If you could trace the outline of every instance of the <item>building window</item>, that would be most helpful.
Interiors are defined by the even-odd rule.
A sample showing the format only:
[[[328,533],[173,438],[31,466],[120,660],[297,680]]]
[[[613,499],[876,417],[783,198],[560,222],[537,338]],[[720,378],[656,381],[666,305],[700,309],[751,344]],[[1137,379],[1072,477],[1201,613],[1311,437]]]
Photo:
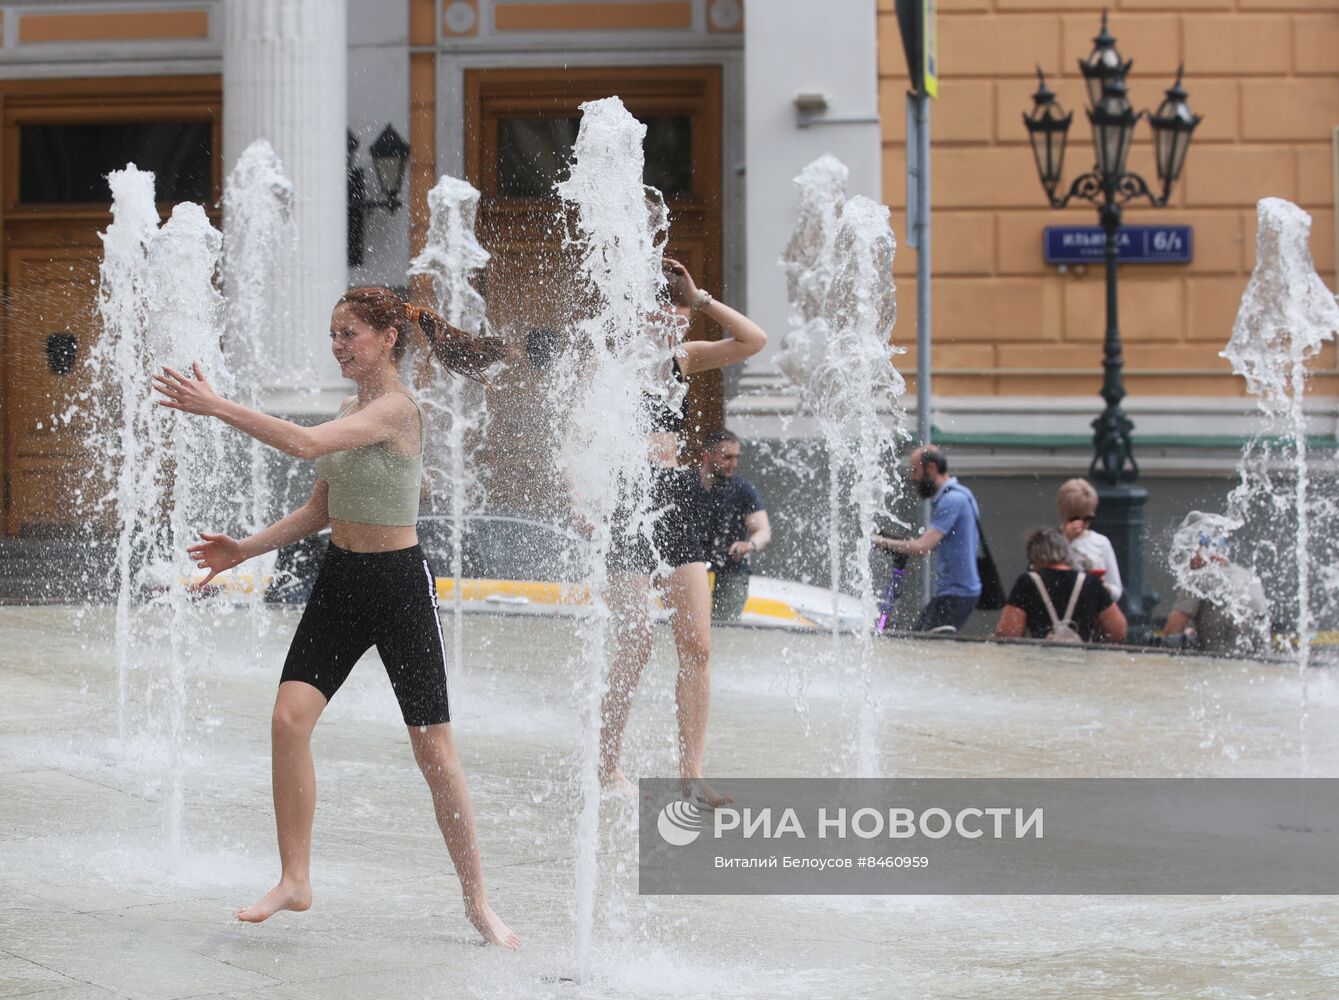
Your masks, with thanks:
[[[204,122],[37,125],[20,126],[20,202],[32,204],[105,204],[111,200],[106,175],[131,163],[156,175],[156,199],[161,202],[193,201],[203,203],[212,202],[211,177],[213,142],[211,123]]]
[[[687,116],[667,116],[646,118],[647,134],[644,142],[645,158],[644,182],[659,189],[667,199],[692,196],[693,187],[692,136],[692,119]]]
[[[565,179],[580,123],[579,117],[502,117],[498,121],[497,168],[498,196],[515,198],[537,198],[552,195],[554,183]],[[658,116],[646,118],[644,182],[659,189],[669,199],[691,197],[693,175],[692,152],[692,119],[687,116]]]

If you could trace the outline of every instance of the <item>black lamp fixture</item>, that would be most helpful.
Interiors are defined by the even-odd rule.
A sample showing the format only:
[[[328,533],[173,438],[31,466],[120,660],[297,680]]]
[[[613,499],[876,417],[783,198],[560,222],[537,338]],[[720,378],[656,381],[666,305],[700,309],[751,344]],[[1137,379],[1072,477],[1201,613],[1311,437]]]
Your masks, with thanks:
[[[1187,103],[1187,94],[1182,85],[1183,67],[1179,67],[1176,79],[1172,87],[1165,92],[1165,97],[1157,112],[1149,116],[1149,122],[1154,134],[1154,152],[1159,177],[1165,190],[1169,190],[1180,176],[1194,129],[1202,118],[1192,113]]]
[[[1060,182],[1063,171],[1063,163],[1068,130],[1072,122],[1073,114],[1064,110],[1054,93],[1047,87],[1042,69],[1038,66],[1037,73],[1039,80],[1038,91],[1033,95],[1034,105],[1032,114],[1024,116],[1039,176],[1049,199],[1054,200],[1054,193]]]
[[[403,206],[399,196],[410,151],[409,145],[391,125],[387,124],[369,148],[378,187],[382,196],[380,200],[369,200],[364,167],[357,166],[356,155],[359,143],[350,129],[347,138],[347,262],[350,266],[362,264],[364,258],[366,214],[372,209],[381,208],[393,213]]]
[[[1132,60],[1124,61],[1116,48],[1116,40],[1108,31],[1107,14],[1104,10],[1098,36],[1093,37],[1094,49],[1086,59],[1080,60],[1079,67],[1084,78],[1090,105],[1095,107],[1102,101],[1107,84],[1119,80],[1123,81],[1132,66]]]
[[[1104,176],[1120,177],[1124,174],[1137,116],[1129,102],[1123,78],[1118,76],[1104,82],[1101,99],[1086,112],[1090,122],[1097,171]]]
[[[1094,454],[1087,475],[1098,485],[1100,529],[1111,537],[1126,581],[1126,611],[1137,631],[1146,621],[1154,598],[1144,590],[1142,574],[1142,507],[1148,493],[1134,484],[1139,474],[1131,443],[1133,424],[1119,405],[1124,398],[1123,361],[1117,310],[1117,268],[1123,204],[1144,197],[1154,207],[1165,206],[1182,171],[1192,135],[1201,118],[1189,109],[1180,71],[1156,113],[1133,111],[1124,82],[1132,64],[1120,55],[1104,14],[1091,54],[1078,62],[1087,92],[1095,164],[1090,171],[1077,177],[1063,196],[1059,196],[1064,154],[1072,115],[1064,111],[1054,93],[1048,88],[1040,67],[1032,111],[1023,115],[1042,187],[1052,208],[1064,208],[1075,197],[1096,205],[1105,239],[1106,327],[1103,349],[1103,411],[1093,422]],[[1127,171],[1127,158],[1139,118],[1147,117],[1151,126],[1160,193],[1155,194],[1140,175]]]

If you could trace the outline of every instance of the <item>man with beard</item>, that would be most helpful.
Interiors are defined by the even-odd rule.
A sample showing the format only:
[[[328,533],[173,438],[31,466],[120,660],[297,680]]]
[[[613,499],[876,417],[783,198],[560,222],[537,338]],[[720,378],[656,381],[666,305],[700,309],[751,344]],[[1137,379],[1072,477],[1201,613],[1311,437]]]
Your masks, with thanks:
[[[937,563],[934,594],[914,626],[915,631],[956,631],[963,627],[977,604],[982,588],[976,558],[979,542],[979,509],[975,496],[953,476],[948,475],[948,460],[942,449],[930,444],[915,449],[909,457],[909,478],[921,498],[933,501],[930,526],[918,538],[904,539],[875,535],[875,545],[894,553],[927,558],[933,551]]]
[[[739,438],[732,432],[723,428],[709,434],[704,443],[699,481],[707,531],[706,550],[715,578],[712,607],[713,621],[738,620],[747,601],[750,569],[749,557],[763,549],[771,540],[771,531],[767,513],[757,489],[747,480],[736,474],[741,448]]]

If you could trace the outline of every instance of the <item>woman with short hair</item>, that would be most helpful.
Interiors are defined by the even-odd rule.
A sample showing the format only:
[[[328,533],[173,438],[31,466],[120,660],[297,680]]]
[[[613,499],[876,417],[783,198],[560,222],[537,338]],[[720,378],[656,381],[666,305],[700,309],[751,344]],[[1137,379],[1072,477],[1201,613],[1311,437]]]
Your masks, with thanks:
[[[1054,528],[1035,528],[1025,538],[1025,550],[1029,571],[1020,575],[1013,586],[994,633],[996,638],[1051,638],[1064,641],[1088,641],[1123,642],[1127,633],[1127,622],[1119,607],[1097,578],[1071,566],[1072,552],[1064,535]]]
[[[1123,585],[1117,560],[1109,538],[1091,529],[1098,507],[1098,495],[1091,483],[1081,478],[1073,478],[1062,484],[1057,493],[1057,507],[1060,517],[1060,530],[1069,542],[1075,563],[1078,567],[1099,577],[1113,599],[1119,601],[1123,592]]]

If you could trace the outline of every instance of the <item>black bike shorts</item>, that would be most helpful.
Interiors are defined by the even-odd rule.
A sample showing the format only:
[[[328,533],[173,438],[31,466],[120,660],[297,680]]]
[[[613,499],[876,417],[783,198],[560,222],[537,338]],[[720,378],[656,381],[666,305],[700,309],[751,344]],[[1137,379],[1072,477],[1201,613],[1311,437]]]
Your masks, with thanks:
[[[626,506],[617,510],[612,520],[611,546],[607,562],[609,569],[621,572],[650,575],[663,563],[672,569],[695,562],[706,562],[704,516],[696,482],[697,473],[688,469],[655,467],[653,471],[647,513],[643,519],[636,519]]]
[[[424,726],[450,722],[446,680],[446,652],[438,614],[435,577],[420,547],[373,553],[356,553],[331,545],[328,549],[286,659],[280,682],[300,681],[315,687],[330,701],[364,653],[375,644],[386,669],[407,726]]]

